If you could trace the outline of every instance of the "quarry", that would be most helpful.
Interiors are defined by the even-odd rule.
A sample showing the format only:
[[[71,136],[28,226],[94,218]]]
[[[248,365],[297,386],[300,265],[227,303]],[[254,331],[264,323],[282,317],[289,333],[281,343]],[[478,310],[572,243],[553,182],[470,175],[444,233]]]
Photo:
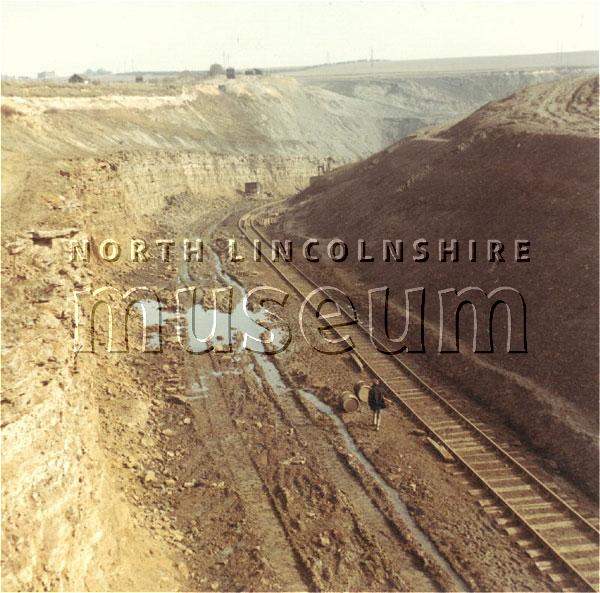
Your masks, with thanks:
[[[597,197],[598,103],[597,54],[583,54],[557,62],[547,57],[430,64],[361,62],[218,78],[145,78],[137,84],[106,80],[80,87],[42,80],[2,82],[2,359],[2,590],[253,591],[598,591],[597,378],[592,312],[598,272],[581,253],[594,250],[594,204]],[[449,306],[450,323],[440,308],[439,292],[482,286],[485,307]],[[93,332],[76,315],[75,294],[102,299],[105,287],[115,300],[92,309]],[[387,390],[381,430],[373,429],[367,393],[377,380]],[[408,313],[410,287],[422,288],[427,297]],[[522,302],[490,299],[509,286],[522,296]],[[476,348],[487,337],[497,348]]]

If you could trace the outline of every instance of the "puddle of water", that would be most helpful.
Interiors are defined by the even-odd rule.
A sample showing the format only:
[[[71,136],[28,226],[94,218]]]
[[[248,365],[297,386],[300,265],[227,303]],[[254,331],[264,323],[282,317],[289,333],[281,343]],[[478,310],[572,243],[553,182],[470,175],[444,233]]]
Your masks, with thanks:
[[[296,390],[302,399],[315,407],[321,412],[327,415],[333,422],[336,429],[343,439],[347,448],[355,457],[363,467],[366,472],[376,481],[392,504],[394,509],[401,518],[415,539],[438,563],[450,576],[461,591],[469,591],[468,586],[438,551],[435,545],[419,527],[411,516],[408,508],[396,490],[388,484],[374,466],[365,456],[356,444],[343,422],[331,407],[320,399],[313,393],[306,390]],[[267,381],[278,395],[292,395],[292,391],[286,384],[277,367],[268,357],[260,356],[254,356],[255,363],[261,368]]]
[[[240,296],[230,315],[215,309],[205,309],[199,304],[189,308],[185,314],[187,326],[195,331],[197,336],[205,337],[211,334],[216,337],[211,341],[216,344],[220,342],[226,344],[224,336],[229,336],[229,323],[231,323],[231,333],[241,332],[258,339],[266,329],[256,322],[269,320],[269,312],[263,309],[246,312],[243,307],[243,298],[247,294],[245,288],[234,279],[225,271],[217,254],[211,250],[215,263],[217,273],[226,285],[231,286]],[[414,537],[450,576],[461,590],[468,591],[467,585],[438,551],[434,544],[418,526],[396,490],[389,485],[360,450],[342,422],[333,409],[311,392],[304,390],[297,390],[300,397],[329,417],[348,448],[370,476],[374,479],[391,502],[394,508]],[[277,367],[268,356],[260,356],[255,353],[264,353],[264,345],[252,342],[254,365],[250,364],[248,370],[255,371],[255,365],[259,366],[269,384],[278,395],[292,395]],[[145,301],[146,310],[145,327],[162,324],[166,320],[176,318],[177,313],[161,312],[158,304],[154,301]],[[191,401],[208,397],[201,375],[196,382],[192,384],[192,395],[186,398]],[[185,261],[179,276],[185,283],[193,284]],[[272,332],[275,345],[281,344],[282,335],[273,328]],[[199,346],[190,331],[190,347],[195,349]],[[241,374],[242,369],[237,365],[230,373]],[[241,340],[234,341],[238,352],[242,349]],[[158,332],[149,336],[158,342]],[[224,373],[212,372],[213,376],[220,376]],[[215,336],[222,336],[220,340]]]
[[[188,308],[182,316],[183,321],[181,331],[188,334],[188,347],[194,352],[205,352],[209,347],[207,341],[218,347],[232,345],[234,351],[241,351],[246,341],[246,349],[256,352],[265,353],[265,346],[261,339],[262,333],[271,332],[272,347],[279,349],[284,342],[284,332],[276,327],[268,331],[259,323],[269,321],[271,317],[269,310],[260,308],[255,311],[245,310],[243,301],[246,294],[245,289],[225,271],[217,254],[211,250],[218,275],[226,286],[232,286],[235,305],[229,314],[216,308],[205,309],[203,305],[198,303]],[[167,320],[177,320],[177,312],[162,311],[158,302],[151,300],[141,300],[134,306],[139,310],[144,309],[144,322],[148,332],[148,345],[155,350],[160,344],[160,333],[150,330],[163,325]],[[187,284],[193,284],[188,271],[187,263],[185,261],[179,276]]]
[[[393,505],[394,509],[402,519],[414,537],[421,545],[443,568],[455,581],[455,582],[464,592],[469,590],[467,585],[438,551],[434,544],[420,529],[410,514],[408,508],[395,489],[390,486],[358,447],[341,420],[332,408],[312,393],[305,390],[298,390],[299,395],[306,401],[331,418],[338,432],[342,437],[347,447],[357,459],[370,476],[376,481]]]

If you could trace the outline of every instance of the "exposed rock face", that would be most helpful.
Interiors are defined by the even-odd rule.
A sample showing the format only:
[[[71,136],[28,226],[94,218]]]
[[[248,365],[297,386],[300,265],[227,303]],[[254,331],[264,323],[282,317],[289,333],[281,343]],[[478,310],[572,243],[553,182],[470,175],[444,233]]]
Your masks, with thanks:
[[[137,483],[152,491],[160,477],[145,466],[139,442],[147,455],[153,454],[143,433],[147,426],[151,400],[156,406],[156,393],[146,392],[129,367],[116,370],[110,358],[74,356],[71,291],[90,285],[112,284],[115,268],[91,265],[87,271],[68,262],[63,229],[79,229],[82,236],[122,240],[156,231],[166,221],[170,230],[196,219],[208,218],[238,199],[246,181],[260,181],[265,197],[277,198],[301,190],[327,156],[338,162],[368,154],[382,145],[382,124],[379,115],[365,117],[368,105],[318,89],[306,90],[292,80],[260,84],[232,81],[222,93],[215,85],[167,97],[47,97],[2,99],[15,106],[15,113],[3,117],[3,233],[6,249],[3,259],[3,429],[2,434],[3,588],[13,590],[130,590],[183,589],[186,576],[161,530],[151,529],[157,516],[145,517],[143,508],[130,502],[116,451],[132,451],[126,471],[139,473]],[[123,398],[129,406],[117,421],[108,422],[101,402],[117,397]]]
[[[394,113],[386,116],[386,144],[390,144],[420,128],[460,119],[488,102],[498,100],[526,87],[561,78],[591,75],[598,69],[594,68],[546,68],[523,70],[443,73],[397,74],[383,72],[375,75],[366,72],[364,77],[313,73],[312,76],[300,77],[305,82],[348,97],[364,100],[375,106],[385,106],[394,108]]]
[[[2,546],[2,585],[4,590],[102,590],[135,587],[173,589],[179,581],[164,543],[151,539],[150,534],[137,526],[139,518],[119,492],[119,479],[108,451],[113,445],[103,428],[97,398],[108,387],[97,380],[99,368],[111,368],[95,359],[77,363],[72,348],[71,291],[89,282],[91,276],[80,267],[66,263],[59,240],[52,246],[38,246],[27,240],[15,263],[2,270],[11,279],[4,286],[3,352],[2,441]],[[131,562],[138,575],[125,568]]]
[[[220,154],[267,155],[290,157],[299,156],[319,159],[331,156],[339,162],[366,156],[383,147],[388,134],[386,119],[394,116],[395,106],[375,105],[364,99],[348,97],[322,89],[303,86],[291,78],[274,77],[269,79],[229,81],[221,91],[215,83],[207,83],[183,90],[179,96],[137,97],[133,96],[83,97],[4,97],[3,103],[21,114],[5,119],[10,132],[3,144],[7,150],[35,152],[41,156],[79,156],[121,151],[158,150]]]
[[[2,158],[3,229],[3,369],[2,491],[3,531],[2,586],[6,590],[72,589],[158,590],[184,588],[186,570],[170,553],[165,537],[150,529],[137,505],[132,505],[123,493],[130,485],[116,468],[117,451],[133,451],[128,466],[138,472],[140,484],[148,474],[139,449],[151,449],[152,440],[145,433],[153,393],[145,391],[129,365],[115,371],[112,359],[97,358],[76,361],[72,347],[72,304],[67,298],[75,287],[111,282],[111,269],[96,266],[87,273],[67,262],[60,238],[44,246],[27,239],[26,231],[77,228],[84,234],[128,238],[158,229],[161,215],[175,227],[195,214],[209,217],[232,202],[245,181],[257,180],[276,198],[304,187],[318,164],[331,155],[338,163],[370,154],[392,139],[389,122],[398,116],[397,107],[387,105],[375,107],[371,99],[347,97],[325,90],[305,88],[292,80],[266,78],[258,82],[230,81],[223,92],[215,85],[203,85],[166,97],[123,96],[8,98],[2,104],[13,105],[14,113],[3,118]],[[395,189],[424,168],[422,161],[415,170],[411,162],[432,147],[456,147],[456,141],[431,138],[407,143],[406,168],[390,183]],[[99,402],[123,392],[128,406],[114,423],[107,421]],[[362,180],[374,184],[376,177],[359,176],[360,167],[351,179],[365,203],[353,205],[357,214],[372,215],[370,193],[360,194]],[[396,160],[403,147],[380,158]],[[315,205],[316,215],[327,219],[330,213]],[[351,232],[350,213],[342,208]],[[416,143],[420,149],[409,156]]]
[[[407,355],[410,362],[438,375],[441,384],[453,383],[488,405],[497,408],[537,446],[559,461],[562,467],[592,491],[597,490],[598,379],[596,306],[598,275],[589,258],[597,251],[596,213],[598,181],[598,78],[571,80],[537,86],[487,106],[453,127],[421,132],[360,163],[332,173],[298,196],[280,231],[282,236],[319,237],[323,244],[337,236],[350,244],[350,257],[342,264],[311,265],[309,272],[340,284],[363,306],[367,288],[389,285],[395,302],[403,306],[404,289],[425,286],[427,293],[425,316],[429,326],[426,343],[429,355]],[[520,291],[526,301],[528,354],[503,353],[507,319],[501,320],[494,332],[496,352],[484,355],[473,355],[468,332],[460,355],[436,354],[439,313],[437,290],[480,285],[486,291],[509,285]],[[515,238],[531,240],[531,262],[515,264],[513,254],[507,251],[505,263],[489,264],[480,250],[476,264],[469,262],[465,246],[470,238],[484,246],[487,239],[505,240],[511,250]],[[407,252],[404,263],[383,263],[380,243],[385,239],[404,239]],[[463,243],[458,264],[438,261],[438,239],[457,239]],[[412,262],[411,243],[422,236],[429,240],[430,261],[419,263]],[[357,241],[361,237],[374,246],[375,263],[357,263]],[[460,325],[466,331],[471,320]]]
[[[310,176],[316,169],[316,160],[305,157],[284,157],[276,155],[256,155],[252,156],[217,154],[194,152],[139,151],[135,152],[119,152],[106,159],[87,159],[74,162],[73,167],[75,174],[75,192],[82,196],[92,193],[105,197],[105,207],[109,207],[115,200],[119,200],[119,208],[129,208],[131,213],[150,214],[165,206],[165,199],[183,192],[196,195],[208,199],[234,195],[243,192],[245,181],[259,180],[262,192],[280,196],[294,193],[306,187]]]

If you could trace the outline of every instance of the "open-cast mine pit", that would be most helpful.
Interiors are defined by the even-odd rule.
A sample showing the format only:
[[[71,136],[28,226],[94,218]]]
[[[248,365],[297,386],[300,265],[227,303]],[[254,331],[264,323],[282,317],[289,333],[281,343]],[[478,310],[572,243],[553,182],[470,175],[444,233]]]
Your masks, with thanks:
[[[385,591],[598,591],[597,341],[594,332],[598,274],[593,262],[598,174],[598,79],[582,61],[542,68],[502,65],[416,72],[325,66],[291,72],[146,81],[85,84],[4,81],[2,91],[2,590]],[[480,308],[443,329],[442,292],[476,286],[486,297],[504,286],[518,291],[527,307],[519,313],[509,298],[489,305],[494,351],[474,351]],[[405,320],[405,290],[425,290],[414,326]],[[385,398],[379,425],[373,418],[373,397]]]

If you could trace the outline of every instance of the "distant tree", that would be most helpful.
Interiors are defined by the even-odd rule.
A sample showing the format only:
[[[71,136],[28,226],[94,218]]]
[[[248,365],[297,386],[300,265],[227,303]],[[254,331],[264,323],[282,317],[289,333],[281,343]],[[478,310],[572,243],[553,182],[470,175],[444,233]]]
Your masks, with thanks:
[[[214,77],[216,76],[225,74],[225,71],[222,65],[215,63],[210,66],[209,71],[208,73],[209,77]]]

